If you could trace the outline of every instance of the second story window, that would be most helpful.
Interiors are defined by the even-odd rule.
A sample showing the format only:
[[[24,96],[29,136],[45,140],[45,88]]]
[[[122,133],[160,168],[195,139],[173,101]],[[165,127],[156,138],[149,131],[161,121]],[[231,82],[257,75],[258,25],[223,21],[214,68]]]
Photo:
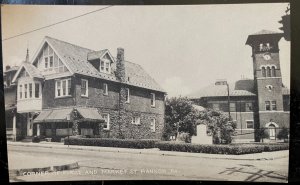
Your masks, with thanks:
[[[81,82],[81,96],[89,97],[88,96],[88,80],[86,80],[82,79]]]
[[[71,94],[71,79],[65,79],[61,80],[57,80],[55,83],[55,97],[59,97],[70,96]]]
[[[273,110],[277,110],[276,101],[271,101],[272,109]]]
[[[22,99],[23,87],[22,85],[19,85],[19,99]]]
[[[103,93],[104,95],[108,95],[108,86],[105,82],[103,85]]]
[[[269,111],[273,111],[277,110],[277,108],[276,101],[265,101],[266,110]]]
[[[39,88],[39,84],[37,83],[35,83],[35,98],[39,98],[39,91],[40,93]]]
[[[27,94],[28,86],[26,83],[24,86],[24,98],[27,98]]]
[[[265,109],[268,111],[272,110],[271,109],[270,105],[270,101],[265,101]]]
[[[153,93],[151,93],[151,107],[155,107],[155,94]]]
[[[32,83],[29,83],[29,98],[32,98],[33,89],[32,88]]]
[[[129,88],[126,88],[125,102],[128,103],[130,102],[130,92]]]
[[[150,121],[151,121],[150,124],[151,131],[154,132],[156,131],[155,126],[156,126],[155,122],[156,122],[155,118],[151,118]]]

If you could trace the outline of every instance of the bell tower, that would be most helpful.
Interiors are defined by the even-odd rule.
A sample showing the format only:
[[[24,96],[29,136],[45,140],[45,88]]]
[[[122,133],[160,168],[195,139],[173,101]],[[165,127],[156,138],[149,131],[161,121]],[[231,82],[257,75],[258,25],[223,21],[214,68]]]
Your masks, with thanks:
[[[279,56],[279,48],[278,43],[284,34],[266,30],[263,30],[257,33],[249,35],[247,39],[246,44],[252,47],[253,68],[254,78],[254,82],[257,98],[256,108],[255,112],[257,119],[258,124],[256,128],[260,128],[267,127],[268,123],[274,122],[276,127],[282,120],[279,115],[283,110],[282,80]]]

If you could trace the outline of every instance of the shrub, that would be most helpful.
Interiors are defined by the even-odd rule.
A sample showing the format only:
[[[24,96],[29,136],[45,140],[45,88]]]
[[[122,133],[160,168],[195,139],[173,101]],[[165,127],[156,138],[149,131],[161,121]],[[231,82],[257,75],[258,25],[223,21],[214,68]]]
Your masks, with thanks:
[[[283,127],[279,132],[277,136],[279,140],[280,138],[280,140],[283,139],[285,140],[289,138],[289,130],[285,127]]]
[[[264,148],[264,146],[245,145],[245,146],[225,145],[202,145],[186,143],[165,142],[158,142],[154,145],[161,150],[170,151],[190,152],[199,153],[222,154],[231,154],[236,155],[254,153],[259,153],[263,152]]]
[[[121,139],[101,138],[81,138],[74,136],[70,136],[69,140],[68,137],[65,138],[64,143],[66,145],[74,145],[93,146],[111,147],[130,148],[136,148],[140,149],[147,148],[154,148],[156,142],[160,141],[159,140],[155,140],[147,139],[149,140],[143,139]]]
[[[161,150],[168,151],[192,152],[195,153],[199,153],[220,154],[228,154],[237,155],[255,153],[267,152],[271,151],[286,150],[289,148],[289,145],[280,143],[274,144],[241,144],[219,145],[203,145],[186,143],[166,142],[158,142],[154,145]]]

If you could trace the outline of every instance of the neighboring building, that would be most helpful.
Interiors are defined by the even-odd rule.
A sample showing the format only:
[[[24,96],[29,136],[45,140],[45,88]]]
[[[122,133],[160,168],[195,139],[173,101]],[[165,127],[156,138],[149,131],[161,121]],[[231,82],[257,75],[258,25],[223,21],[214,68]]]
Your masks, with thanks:
[[[259,32],[248,36],[246,44],[252,47],[253,66],[254,80],[248,79],[243,79],[238,81],[234,84],[229,84],[229,105],[228,102],[228,95],[226,83],[224,84],[217,83],[213,86],[204,88],[204,89],[190,95],[188,97],[197,104],[205,107],[230,113],[232,120],[237,123],[237,133],[236,140],[243,141],[254,141],[259,139],[255,131],[264,128],[268,129],[270,140],[276,140],[276,136],[281,128],[285,127],[289,129],[289,124],[290,112],[289,108],[290,104],[290,95],[289,90],[282,83],[281,69],[280,67],[278,43],[283,34],[269,31],[263,30]]]
[[[11,83],[14,76],[18,69],[18,67],[16,66],[12,66],[12,67],[8,65],[8,67],[7,65],[3,74],[4,91],[5,105],[5,113],[6,127],[6,131],[7,139],[10,140],[16,140],[17,130],[12,128],[16,128],[16,123],[19,118],[16,113],[16,87],[15,85]]]
[[[117,56],[115,59],[107,49],[98,51],[91,50],[46,36],[30,63],[27,55],[26,61],[22,64],[14,77],[13,82],[17,84],[17,112],[24,117],[22,125],[26,125],[25,131],[27,136],[39,135],[43,135],[57,140],[68,135],[84,135],[111,138],[160,139],[164,125],[164,102],[165,92],[155,81],[152,77],[147,74],[140,65],[133,63],[124,60],[124,49],[118,47]]]

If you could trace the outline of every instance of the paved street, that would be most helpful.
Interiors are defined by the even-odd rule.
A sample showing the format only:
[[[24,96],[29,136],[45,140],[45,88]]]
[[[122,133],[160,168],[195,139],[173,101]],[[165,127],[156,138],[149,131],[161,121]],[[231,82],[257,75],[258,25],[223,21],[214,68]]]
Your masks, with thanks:
[[[48,160],[63,164],[74,162],[78,162],[80,168],[68,171],[52,172],[45,175],[38,175],[18,176],[11,179],[14,181],[52,181],[75,180],[131,180],[135,179],[142,180],[151,180],[176,179],[193,180],[244,181],[258,181],[281,182],[285,182],[288,174],[288,158],[277,159],[273,160],[252,161],[242,160],[212,159],[197,157],[174,156],[158,155],[153,155],[129,153],[71,150],[64,148],[47,148],[16,146],[8,146],[9,164],[9,168],[12,169],[29,166],[33,163],[37,163],[42,164]]]

